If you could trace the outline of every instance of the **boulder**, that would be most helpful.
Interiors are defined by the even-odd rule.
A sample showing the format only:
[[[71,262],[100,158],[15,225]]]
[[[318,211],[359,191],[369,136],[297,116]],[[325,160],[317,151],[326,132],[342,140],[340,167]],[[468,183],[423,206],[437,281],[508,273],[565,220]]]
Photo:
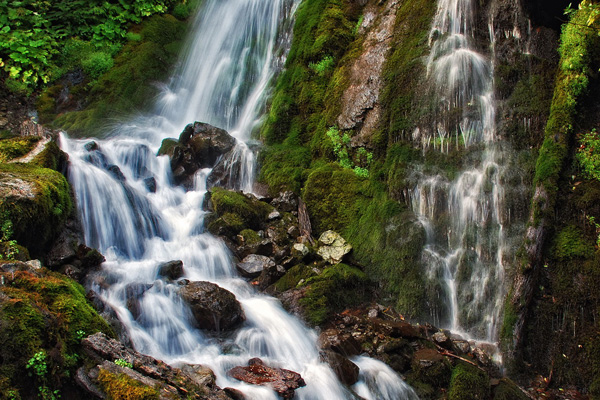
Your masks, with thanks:
[[[189,305],[196,323],[199,328],[217,332],[227,330],[231,330],[237,328],[245,319],[245,315],[240,304],[232,293],[212,283],[203,281],[191,282],[185,281],[180,289],[180,294],[185,302]]]
[[[344,238],[336,232],[330,230],[323,233],[319,238],[319,246],[317,253],[326,261],[331,264],[337,264],[341,262],[344,256],[350,252],[352,248],[350,244],[346,242]]]
[[[448,335],[444,332],[443,331],[439,331],[439,332],[434,333],[432,337],[433,341],[440,346],[449,349],[453,348],[452,347],[452,341]]]
[[[362,352],[362,348],[358,342],[351,334],[340,331],[336,329],[328,329],[323,331],[319,337],[319,344],[322,349],[329,350],[329,349],[347,357],[349,357],[360,354]]]
[[[325,350],[320,353],[321,360],[329,364],[342,384],[349,385],[349,386],[354,384],[358,381],[359,371],[359,367],[351,361],[338,353],[329,350]]]
[[[291,191],[287,191],[285,192],[281,192],[278,197],[272,200],[270,204],[274,207],[283,212],[290,212],[298,210],[298,197]]]
[[[182,260],[174,260],[169,262],[161,263],[158,267],[158,275],[166,278],[172,280],[176,280],[182,277],[184,273],[183,264]]]
[[[280,265],[270,265],[263,269],[258,279],[258,286],[260,290],[265,290],[269,286],[274,283],[282,277],[286,273],[286,269]]]
[[[289,370],[278,368],[273,368],[265,365],[262,360],[255,358],[248,361],[248,367],[237,366],[228,371],[228,375],[235,379],[251,384],[271,387],[275,391],[284,399],[290,399],[294,397],[295,393],[295,389],[306,385],[300,374]]]
[[[148,191],[152,193],[155,193],[157,189],[157,183],[155,178],[153,177],[148,177],[144,179],[143,182]]]
[[[268,257],[262,255],[254,254],[250,254],[244,258],[241,262],[236,264],[237,269],[242,276],[249,278],[255,278],[259,276],[264,270],[270,267],[274,267],[276,265],[275,262]]]
[[[136,283],[131,283],[133,284],[128,284],[125,288],[126,305],[128,310],[130,311],[134,319],[137,319],[141,314],[141,306],[140,301],[146,291],[150,289],[154,285],[150,284]]]

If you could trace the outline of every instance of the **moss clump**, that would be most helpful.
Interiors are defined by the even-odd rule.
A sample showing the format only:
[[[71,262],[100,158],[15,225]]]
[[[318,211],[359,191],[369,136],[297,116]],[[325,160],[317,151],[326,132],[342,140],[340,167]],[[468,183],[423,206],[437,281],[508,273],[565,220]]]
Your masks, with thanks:
[[[249,245],[258,243],[262,241],[262,239],[256,231],[249,229],[245,229],[240,232],[240,235],[244,244],[248,244]]]
[[[155,388],[144,385],[123,373],[118,374],[114,374],[102,368],[99,373],[98,380],[102,389],[110,400],[159,400],[159,391]]]
[[[448,395],[448,400],[479,400],[488,399],[490,394],[490,389],[489,378],[485,372],[474,366],[464,363],[460,363],[453,369],[452,373]]]
[[[563,261],[575,258],[588,258],[594,254],[594,248],[590,241],[586,239],[584,233],[577,227],[573,225],[569,225],[561,230],[556,236],[554,243],[554,256],[559,260]]]
[[[166,138],[162,140],[161,145],[157,153],[158,156],[164,155],[168,155],[172,157],[174,149],[179,145],[179,141],[177,139],[171,138]]]
[[[272,195],[282,191],[290,190],[296,193],[300,193],[303,184],[307,178],[311,161],[310,149],[304,147],[295,145],[287,145],[283,144],[270,146],[260,153],[260,162],[262,166],[259,179],[267,184]]]
[[[293,267],[281,278],[274,284],[275,289],[281,293],[286,291],[292,289],[296,288],[302,284],[304,284],[306,280],[312,277],[318,275],[313,268],[304,264],[298,264]]]
[[[154,15],[132,31],[140,37],[129,41],[115,58],[113,68],[98,71],[99,77],[87,88],[74,88],[75,95],[85,99],[87,106],[83,111],[72,111],[61,115],[53,122],[54,126],[67,130],[72,135],[98,135],[105,127],[104,120],[120,115],[126,115],[142,108],[149,107],[158,93],[158,88],[151,83],[163,80],[170,72],[179,52],[186,30],[186,24],[170,15]],[[45,113],[51,115],[46,104]],[[73,57],[79,57],[76,51]]]
[[[351,307],[359,305],[369,300],[371,283],[365,273],[357,268],[341,263],[327,268],[320,274],[308,278],[305,283],[308,287],[304,297],[300,300],[300,304],[304,306],[306,313],[307,320],[312,324],[319,325],[326,321],[332,313],[341,311],[347,307]]]
[[[530,398],[513,382],[505,378],[506,379],[501,379],[499,384],[495,388],[493,392],[493,400],[526,400]]]
[[[28,248],[33,256],[39,255],[50,243],[62,227],[72,209],[72,204],[68,184],[64,176],[53,170],[36,166],[32,164],[0,164],[0,215],[12,222],[13,228],[13,239],[17,240],[20,244]]]
[[[31,382],[25,371],[25,365],[32,356],[42,350],[48,355],[48,371],[51,371],[57,382],[75,368],[79,355],[80,331],[89,334],[101,331],[114,336],[111,329],[87,301],[83,287],[63,275],[45,270],[30,271],[27,267],[17,263],[13,265],[17,272],[0,274],[4,284],[0,289],[0,374],[23,393],[28,393],[31,388]]]
[[[215,187],[211,191],[210,201],[215,212],[219,217],[226,217],[230,224],[240,228],[236,233],[238,233],[245,228],[257,230],[261,228],[261,223],[266,220],[269,213],[273,211],[273,207],[254,198],[250,198],[239,192],[230,191],[222,188]]]
[[[20,136],[7,139],[0,140],[0,162],[6,162],[24,156],[30,152],[41,138],[37,136]]]

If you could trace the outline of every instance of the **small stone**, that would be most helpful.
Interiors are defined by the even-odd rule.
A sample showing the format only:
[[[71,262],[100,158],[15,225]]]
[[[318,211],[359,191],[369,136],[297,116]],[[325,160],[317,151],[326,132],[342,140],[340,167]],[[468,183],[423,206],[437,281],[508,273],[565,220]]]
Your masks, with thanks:
[[[368,312],[368,318],[377,318],[379,314],[378,310],[376,309],[370,309]]]
[[[254,254],[251,254],[246,257],[239,263],[236,266],[239,272],[244,276],[252,279],[258,277],[265,268],[276,265],[275,262],[266,256]]]
[[[352,247],[340,234],[330,230],[322,234],[319,239],[320,246],[317,252],[324,260],[331,264],[337,264],[341,262],[344,256],[351,251]]]
[[[28,265],[34,270],[38,270],[42,268],[42,266],[41,261],[36,259],[37,260],[31,260],[24,262]]]
[[[306,245],[302,243],[295,243],[293,246],[292,250],[292,254],[293,256],[298,258],[302,258],[309,254],[310,251]]]
[[[272,221],[281,218],[281,215],[279,211],[275,210],[274,210],[268,215],[267,220],[270,221]]]

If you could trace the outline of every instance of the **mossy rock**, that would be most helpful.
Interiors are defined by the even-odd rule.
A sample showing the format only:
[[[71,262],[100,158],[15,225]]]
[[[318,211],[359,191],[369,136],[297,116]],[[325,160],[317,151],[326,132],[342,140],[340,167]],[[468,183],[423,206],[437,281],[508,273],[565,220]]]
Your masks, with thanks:
[[[490,395],[490,387],[489,376],[484,372],[475,366],[461,362],[457,364],[453,370],[448,393],[448,400],[481,400],[488,399]]]
[[[171,138],[166,138],[162,140],[161,145],[157,153],[158,156],[167,155],[172,158],[174,150],[178,145],[179,147],[179,142],[177,139]]]
[[[68,184],[64,176],[53,170],[30,164],[20,164],[0,164],[0,213],[3,221],[8,220],[12,222],[13,232],[11,239],[15,239],[20,244],[28,248],[32,256],[37,257],[48,247],[59,232],[72,210],[72,203]]]
[[[564,261],[575,258],[588,258],[594,255],[594,247],[590,240],[587,240],[583,231],[574,225],[569,225],[561,230],[556,236],[554,242],[554,256],[559,260]]]
[[[24,156],[34,149],[37,143],[42,137],[36,136],[19,136],[16,137],[5,139],[0,140],[0,162],[6,162]]]
[[[242,237],[243,244],[251,245],[254,244],[261,242],[263,240],[256,231],[249,229],[245,229],[240,232],[240,236]]]
[[[23,264],[3,264],[3,270],[16,270],[9,273],[0,273],[4,284],[0,289],[0,374],[14,386],[20,389],[22,394],[27,393],[31,388],[31,378],[27,377],[25,366],[28,360],[36,353],[42,351],[47,355],[48,369],[59,381],[75,369],[79,358],[79,344],[81,335],[101,331],[114,336],[112,330],[87,301],[83,287],[65,276],[44,269],[34,270]]]
[[[114,400],[159,400],[159,392],[156,388],[145,385],[135,380],[123,373],[116,374],[101,368],[98,377],[99,385],[106,394],[109,399]]]
[[[244,229],[260,230],[269,213],[275,209],[268,204],[257,199],[248,197],[242,193],[216,187],[211,190],[210,200],[214,211],[220,217],[229,216],[230,221],[235,221],[235,229],[241,228],[235,233],[238,233]],[[233,222],[227,222],[233,226]]]
[[[494,388],[493,395],[493,400],[525,400],[530,399],[515,383],[508,379],[505,378],[500,380],[499,384]]]
[[[369,301],[372,295],[371,286],[372,284],[364,272],[355,267],[340,263],[326,268],[321,274],[315,275],[306,279],[305,284],[308,288],[304,297],[300,300],[300,304],[304,307],[307,320],[314,325],[322,325],[333,313],[341,311],[348,307],[357,306]]]
[[[451,378],[451,365],[449,361],[436,350],[432,348],[423,348],[414,353],[412,362],[413,380],[438,388],[443,387],[447,387]]]
[[[304,283],[307,279],[317,275],[313,268],[304,264],[299,264],[294,266],[281,278],[274,284],[274,288],[281,293],[291,289],[295,289],[299,286],[300,282]]]

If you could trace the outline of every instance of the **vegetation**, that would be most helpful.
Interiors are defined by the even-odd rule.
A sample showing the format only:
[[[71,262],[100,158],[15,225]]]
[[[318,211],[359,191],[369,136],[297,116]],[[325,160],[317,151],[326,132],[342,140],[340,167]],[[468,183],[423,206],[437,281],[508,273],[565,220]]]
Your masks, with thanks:
[[[448,400],[473,400],[488,399],[490,390],[489,385],[489,380],[485,372],[474,366],[462,362],[457,364],[453,370],[448,393]]]
[[[110,400],[159,400],[159,391],[155,388],[147,386],[131,378],[127,375],[123,373],[115,374],[104,369],[101,369],[98,378],[100,385]]]

